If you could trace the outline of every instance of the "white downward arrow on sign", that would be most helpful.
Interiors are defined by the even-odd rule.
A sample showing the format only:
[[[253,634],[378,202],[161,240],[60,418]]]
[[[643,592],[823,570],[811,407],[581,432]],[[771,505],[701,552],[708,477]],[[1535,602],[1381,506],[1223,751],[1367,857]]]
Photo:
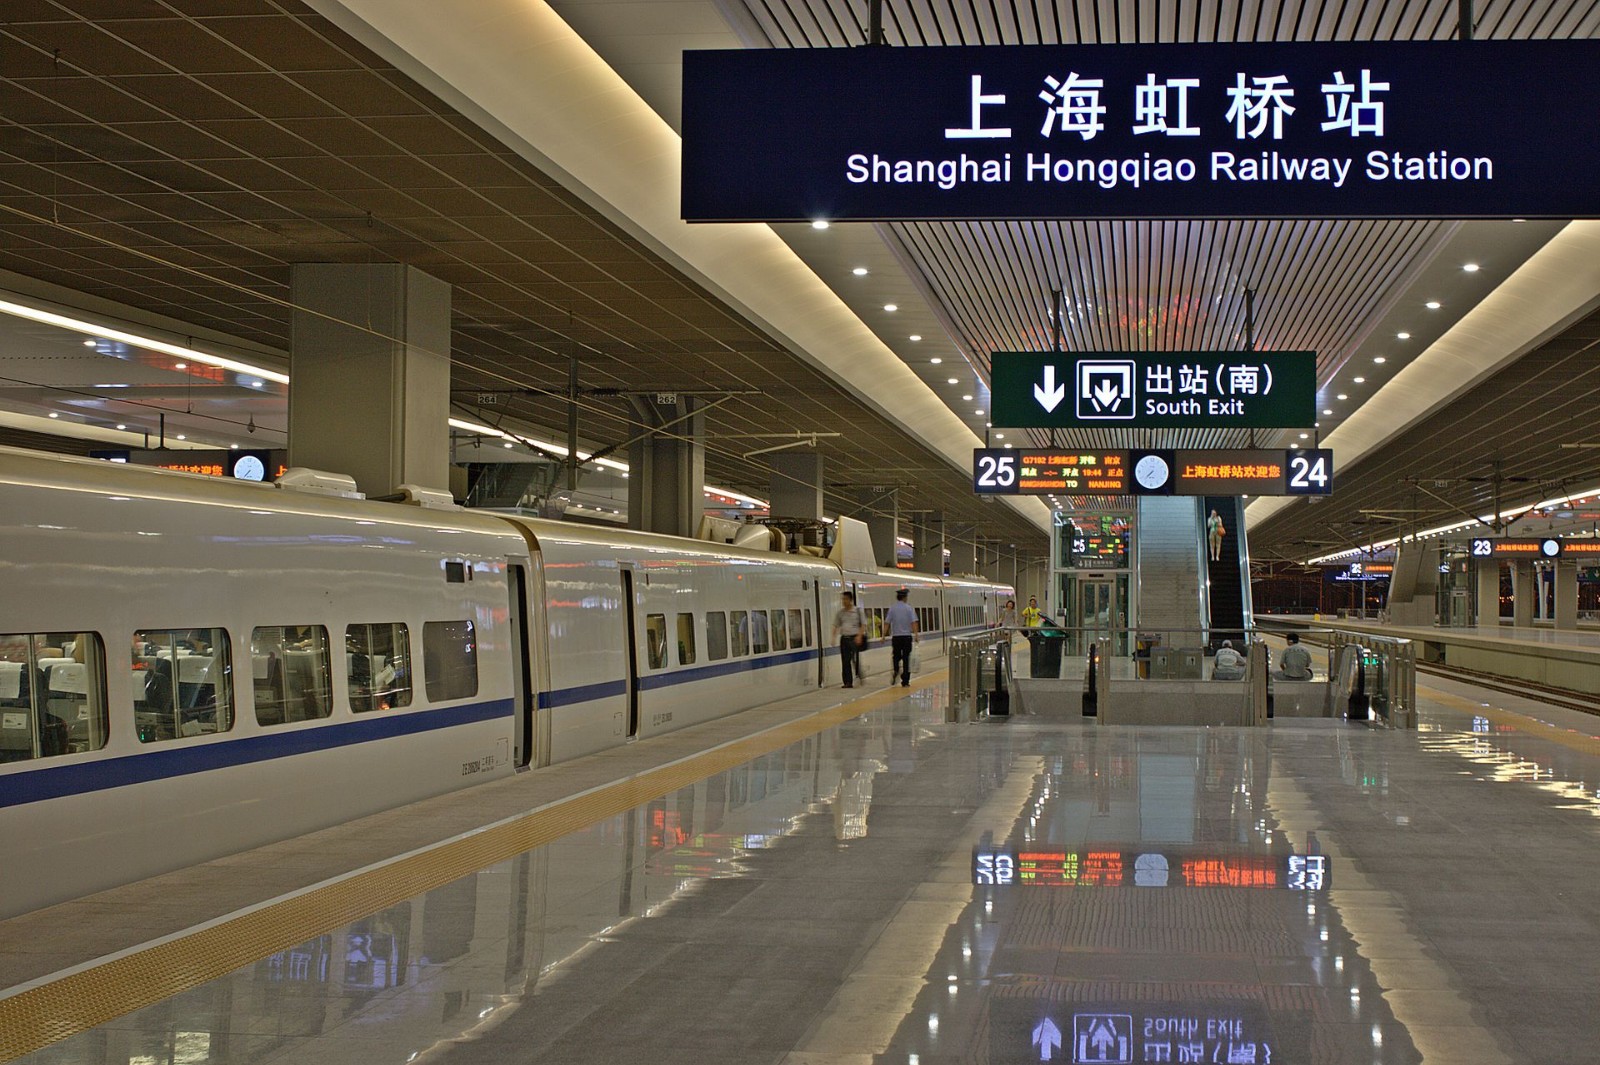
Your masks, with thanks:
[[[1103,380],[1094,388],[1093,397],[1097,406],[1101,410],[1107,410],[1115,406],[1120,396],[1120,390],[1114,381]]]
[[[1044,368],[1043,385],[1036,384],[1033,389],[1036,399],[1047,413],[1052,412],[1065,396],[1065,387],[1055,382],[1055,366],[1047,364]]]

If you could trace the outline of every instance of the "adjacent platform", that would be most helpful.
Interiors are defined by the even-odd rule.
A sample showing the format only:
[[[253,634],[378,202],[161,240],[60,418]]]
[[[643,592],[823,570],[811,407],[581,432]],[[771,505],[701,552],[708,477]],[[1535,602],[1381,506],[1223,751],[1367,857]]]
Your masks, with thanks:
[[[1323,721],[1277,721],[1267,729],[1108,726],[1031,718],[946,725],[938,675],[911,688],[873,688],[849,705],[833,690],[719,725],[720,737],[682,735],[394,814],[299,840],[0,925],[6,983],[41,978],[0,998],[0,1040],[13,1049],[42,1032],[66,1037],[21,1059],[31,1063],[198,1063],[617,1062],[830,1065],[1125,1061],[1564,1063],[1590,1059],[1600,1034],[1593,993],[1600,980],[1599,721],[1429,679],[1416,733]],[[405,850],[415,833],[447,841],[362,869],[377,850]]]
[[[1400,626],[1372,621],[1347,619],[1329,620],[1262,618],[1263,622],[1290,620],[1317,628],[1335,628],[1411,639],[1419,645],[1418,662],[1442,663],[1464,669],[1579,691],[1600,691],[1600,631],[1563,630],[1541,627],[1450,628],[1426,626]]]

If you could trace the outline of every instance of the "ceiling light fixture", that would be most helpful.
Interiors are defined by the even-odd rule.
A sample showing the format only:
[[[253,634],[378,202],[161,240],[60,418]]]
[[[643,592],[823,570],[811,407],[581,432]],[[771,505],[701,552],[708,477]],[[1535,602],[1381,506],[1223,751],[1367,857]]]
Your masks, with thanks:
[[[951,377],[946,380],[948,384],[954,385],[959,383],[958,378]]]
[[[983,409],[975,410],[975,415],[979,417],[983,417],[985,413]]]
[[[913,334],[909,336],[909,340],[915,342],[919,342],[924,338],[919,334]]]
[[[869,273],[866,267],[855,267],[852,272],[855,276],[865,276]]]
[[[119,430],[126,430],[128,426],[124,423],[118,423],[115,427]]]
[[[1361,376],[1357,376],[1353,378],[1353,382],[1359,384],[1364,383],[1366,379]]]
[[[830,228],[830,223],[826,220],[819,219],[813,221],[811,224],[813,229],[818,230],[825,230]]]
[[[941,357],[935,357],[930,360],[930,364],[935,365],[939,365],[943,361]]]
[[[970,402],[974,397],[970,394],[966,394],[962,396],[963,401],[967,401]]]
[[[1440,309],[1441,305],[1440,301],[1432,300],[1425,303],[1425,308],[1432,310]]]
[[[175,362],[174,365],[174,369],[179,370],[185,370],[188,368],[188,364],[184,362]]]
[[[1476,263],[1468,263],[1464,264],[1462,268],[1464,272],[1473,273],[1480,271],[1480,265]]]
[[[1303,432],[1299,434],[1299,439],[1308,439],[1310,434]]]
[[[177,434],[176,439],[182,441],[187,439],[185,434]]]
[[[1387,362],[1386,357],[1382,356],[1375,356],[1372,361],[1376,364],[1383,364]]]
[[[97,346],[97,341],[93,339],[86,339],[82,342],[84,346],[93,348]]]
[[[899,309],[897,304],[890,303],[884,305],[883,309],[887,312],[895,312]]]
[[[48,413],[48,418],[55,419],[59,418],[59,413],[53,411]]]
[[[1341,393],[1337,394],[1336,398],[1341,401],[1347,400],[1348,398],[1347,394]]]
[[[1330,409],[1325,409],[1322,411],[1323,415],[1332,415],[1334,412]]]
[[[1409,340],[1411,336],[1410,332],[1401,331],[1396,334],[1398,340]]]

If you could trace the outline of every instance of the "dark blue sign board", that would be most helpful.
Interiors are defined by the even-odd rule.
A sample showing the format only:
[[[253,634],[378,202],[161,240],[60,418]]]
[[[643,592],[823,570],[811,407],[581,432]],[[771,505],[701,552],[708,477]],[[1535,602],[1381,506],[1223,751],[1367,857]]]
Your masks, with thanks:
[[[1180,1062],[1261,1064],[1308,1061],[1310,1019],[1301,1011],[1289,1011],[1274,1018],[1260,1002],[1196,997],[1193,1001],[1149,1000],[1141,997],[1117,1001],[1056,1001],[1040,998],[991,998],[989,1004],[989,1061],[995,1065],[1048,1062],[1078,1065],[1169,1065]]]
[[[776,49],[684,53],[682,213],[690,221],[1119,218],[1600,217],[1600,40],[1495,41]]]

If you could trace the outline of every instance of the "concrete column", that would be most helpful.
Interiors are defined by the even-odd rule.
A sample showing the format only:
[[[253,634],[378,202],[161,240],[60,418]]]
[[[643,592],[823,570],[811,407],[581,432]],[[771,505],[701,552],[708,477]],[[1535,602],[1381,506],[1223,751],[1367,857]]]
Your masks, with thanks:
[[[629,528],[686,537],[695,535],[704,512],[704,414],[698,413],[696,398],[662,394],[651,397],[636,397],[631,400],[644,425],[663,429],[629,446]]]
[[[774,452],[769,456],[770,468],[769,496],[770,512],[774,518],[819,521],[823,516],[823,457],[815,452]]]
[[[1578,592],[1578,565],[1576,561],[1561,560],[1557,562],[1554,569],[1555,591],[1555,604],[1554,620],[1555,628],[1559,630],[1577,630]]]
[[[289,399],[289,464],[349,474],[367,496],[391,495],[405,482],[440,490],[449,490],[450,285],[413,268],[391,264],[300,263],[291,266],[291,384]]]
[[[1500,561],[1493,559],[1480,559],[1475,561],[1475,573],[1477,593],[1475,614],[1478,627],[1493,631],[1498,627],[1500,614],[1499,592],[1500,588]]]
[[[1534,601],[1538,591],[1532,560],[1517,559],[1512,562],[1512,577],[1513,597],[1512,610],[1514,627],[1531,627],[1534,615]]]
[[[945,547],[944,522],[942,512],[921,512],[914,527],[914,567],[917,572],[939,575],[944,573],[943,551]]]
[[[872,543],[875,560],[881,565],[892,568],[896,562],[896,541],[899,529],[898,492],[893,488],[871,488],[863,491],[861,495],[862,510],[859,516],[867,524]]]

